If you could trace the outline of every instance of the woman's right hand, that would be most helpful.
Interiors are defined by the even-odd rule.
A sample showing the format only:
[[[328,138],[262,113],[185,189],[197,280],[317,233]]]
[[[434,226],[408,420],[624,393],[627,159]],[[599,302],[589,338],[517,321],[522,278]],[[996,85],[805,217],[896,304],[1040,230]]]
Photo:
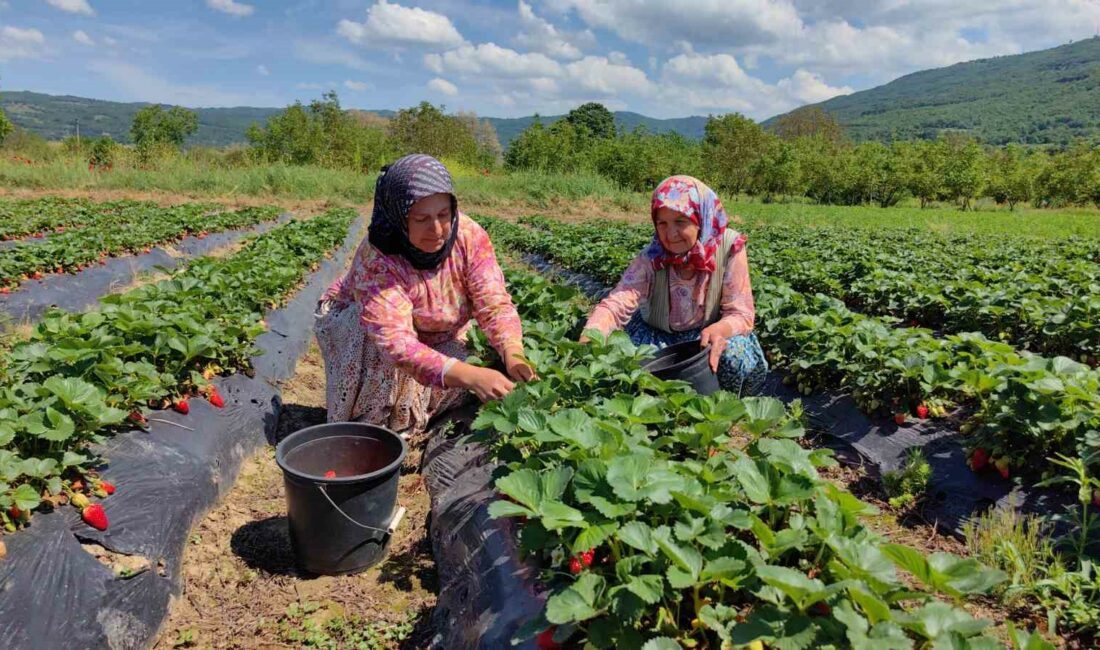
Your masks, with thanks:
[[[458,362],[449,371],[446,378],[449,387],[460,387],[474,392],[482,402],[502,399],[514,389],[515,384],[504,375],[496,370],[474,366],[463,362]]]

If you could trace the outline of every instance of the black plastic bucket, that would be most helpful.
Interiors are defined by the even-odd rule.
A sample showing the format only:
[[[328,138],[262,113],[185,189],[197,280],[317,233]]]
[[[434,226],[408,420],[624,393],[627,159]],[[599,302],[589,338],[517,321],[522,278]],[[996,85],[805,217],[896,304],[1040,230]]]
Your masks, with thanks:
[[[664,348],[657,353],[652,361],[645,364],[643,368],[660,379],[669,380],[673,379],[687,381],[701,395],[710,395],[720,390],[717,376],[711,369],[709,363],[709,348],[701,349],[699,340],[694,340],[675,344]]]
[[[284,475],[290,535],[297,563],[300,568],[314,574],[336,575],[362,572],[382,559],[402,510],[396,508],[399,469],[407,452],[406,443],[400,436],[385,428],[365,424],[345,422],[319,425],[297,431],[278,444],[275,458]],[[329,470],[335,472],[335,478],[324,477]]]

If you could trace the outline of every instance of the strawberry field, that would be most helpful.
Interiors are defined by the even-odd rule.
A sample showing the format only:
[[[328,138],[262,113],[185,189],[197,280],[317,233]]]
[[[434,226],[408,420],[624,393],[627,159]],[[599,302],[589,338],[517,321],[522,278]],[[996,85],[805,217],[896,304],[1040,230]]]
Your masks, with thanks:
[[[454,447],[465,465],[432,469],[433,460],[452,452],[438,430],[420,467],[433,501],[427,517],[441,582],[433,623],[438,647],[664,648],[1090,648],[1100,627],[1100,585],[1091,567],[1100,400],[1094,291],[1100,246],[1088,239],[1057,240],[892,230],[808,229],[767,221],[746,223],[761,339],[782,389],[766,396],[700,395],[641,370],[652,349],[634,347],[623,333],[576,343],[593,298],[568,282],[594,290],[610,286],[650,236],[649,226],[480,217],[503,258],[509,287],[524,323],[526,352],[541,378],[472,413]],[[355,210],[333,209],[259,232],[213,256],[185,260],[160,278],[105,296],[88,311],[50,310],[30,329],[4,334],[0,381],[0,577],[28,598],[0,598],[0,629],[21,648],[66,630],[75,646],[147,646],[178,590],[182,552],[191,524],[231,486],[242,458],[262,444],[279,415],[278,381],[286,379],[308,340],[313,303],[359,241]],[[843,395],[884,440],[911,428],[967,450],[972,481],[1047,495],[1051,518],[1025,518],[1003,533],[988,524],[948,551],[886,536],[878,527],[884,512],[835,478],[841,463],[811,410],[824,394]],[[41,200],[5,203],[14,245],[0,251],[0,275],[16,293],[35,291],[21,276],[50,272],[78,280],[101,256],[141,255],[150,246],[273,222],[278,209],[185,204],[163,209],[144,203]],[[919,448],[912,462],[871,474],[899,519],[931,499],[944,464],[922,465]],[[79,549],[90,543],[150,562],[145,570],[107,575]],[[279,635],[324,647],[336,633],[305,626]],[[476,327],[469,335],[473,362],[493,364],[496,355]],[[125,626],[66,627],[89,612],[131,621]],[[340,628],[339,639],[375,634]]]

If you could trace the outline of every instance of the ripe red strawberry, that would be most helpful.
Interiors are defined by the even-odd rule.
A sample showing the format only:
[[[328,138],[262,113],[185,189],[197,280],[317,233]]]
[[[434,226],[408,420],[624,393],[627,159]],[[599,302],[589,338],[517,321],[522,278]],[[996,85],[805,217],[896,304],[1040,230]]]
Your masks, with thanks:
[[[820,601],[810,606],[808,613],[817,616],[828,616],[831,612],[831,607],[825,601]]]
[[[6,286],[4,287],[0,287],[0,294],[10,294],[11,292],[11,288]]]
[[[337,473],[333,470],[327,470],[324,474],[324,478],[328,479],[335,478]]]
[[[30,278],[36,280],[41,280],[43,277],[43,273],[40,271],[36,271],[32,274],[31,274]]]
[[[187,397],[182,397],[176,401],[172,405],[173,409],[180,413],[185,415],[189,413],[189,403]]]
[[[902,412],[899,412],[894,415],[894,420],[897,425],[900,426],[904,425],[906,422],[906,414]]]
[[[579,574],[583,571],[583,566],[582,561],[579,556],[575,556],[570,559],[569,567],[569,571],[574,575]]]
[[[981,471],[988,465],[989,459],[988,453],[983,447],[978,447],[973,450],[971,458],[971,466],[974,471]]]
[[[595,549],[590,549],[581,554],[581,560],[584,567],[590,567],[593,563],[595,556]]]
[[[208,399],[211,404],[217,408],[223,408],[225,404],[222,397],[215,387],[213,388],[209,394]]]
[[[20,519],[23,513],[17,506],[13,505],[9,510],[9,514],[12,519]]]
[[[111,483],[107,481],[101,481],[101,487],[108,495],[112,495],[116,492],[116,487]]]
[[[101,531],[106,530],[109,524],[108,520],[103,508],[100,504],[96,503],[85,507],[82,511],[82,518],[87,524]]]
[[[130,413],[129,418],[131,421],[140,425],[145,425],[147,421],[146,417],[139,410],[135,410]]]
[[[915,410],[916,416],[921,419],[927,419],[929,414],[929,409],[926,405],[922,403],[917,406]]]
[[[553,639],[554,632],[556,631],[556,626],[551,626],[539,634],[536,638],[536,645],[539,650],[558,650],[562,646]]]

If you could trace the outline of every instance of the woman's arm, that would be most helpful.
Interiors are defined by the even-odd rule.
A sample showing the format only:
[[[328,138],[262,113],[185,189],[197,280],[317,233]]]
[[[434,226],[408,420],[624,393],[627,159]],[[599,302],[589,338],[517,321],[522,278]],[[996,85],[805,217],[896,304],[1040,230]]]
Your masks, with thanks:
[[[361,321],[371,339],[380,349],[386,359],[402,370],[409,373],[420,383],[427,386],[444,386],[443,373],[445,366],[451,358],[420,342],[413,326],[412,315],[413,305],[394,272],[377,264],[369,273],[364,273],[362,282],[355,287],[355,295],[362,305]]]
[[[496,350],[506,361],[516,354],[523,355],[522,324],[506,286],[503,273],[497,261],[494,249],[487,233],[476,223],[471,222],[469,241],[464,242],[467,257],[466,282],[468,296],[472,304],[474,317]]]
[[[636,257],[627,269],[616,287],[592,311],[584,329],[596,329],[606,336],[612,331],[624,328],[638,308],[642,300],[647,299],[653,275],[651,262],[643,254]]]
[[[725,325],[726,337],[747,335],[753,331],[755,320],[755,309],[748,266],[747,251],[745,246],[746,238],[742,235],[734,245],[724,276],[721,301],[721,317],[719,322]]]

